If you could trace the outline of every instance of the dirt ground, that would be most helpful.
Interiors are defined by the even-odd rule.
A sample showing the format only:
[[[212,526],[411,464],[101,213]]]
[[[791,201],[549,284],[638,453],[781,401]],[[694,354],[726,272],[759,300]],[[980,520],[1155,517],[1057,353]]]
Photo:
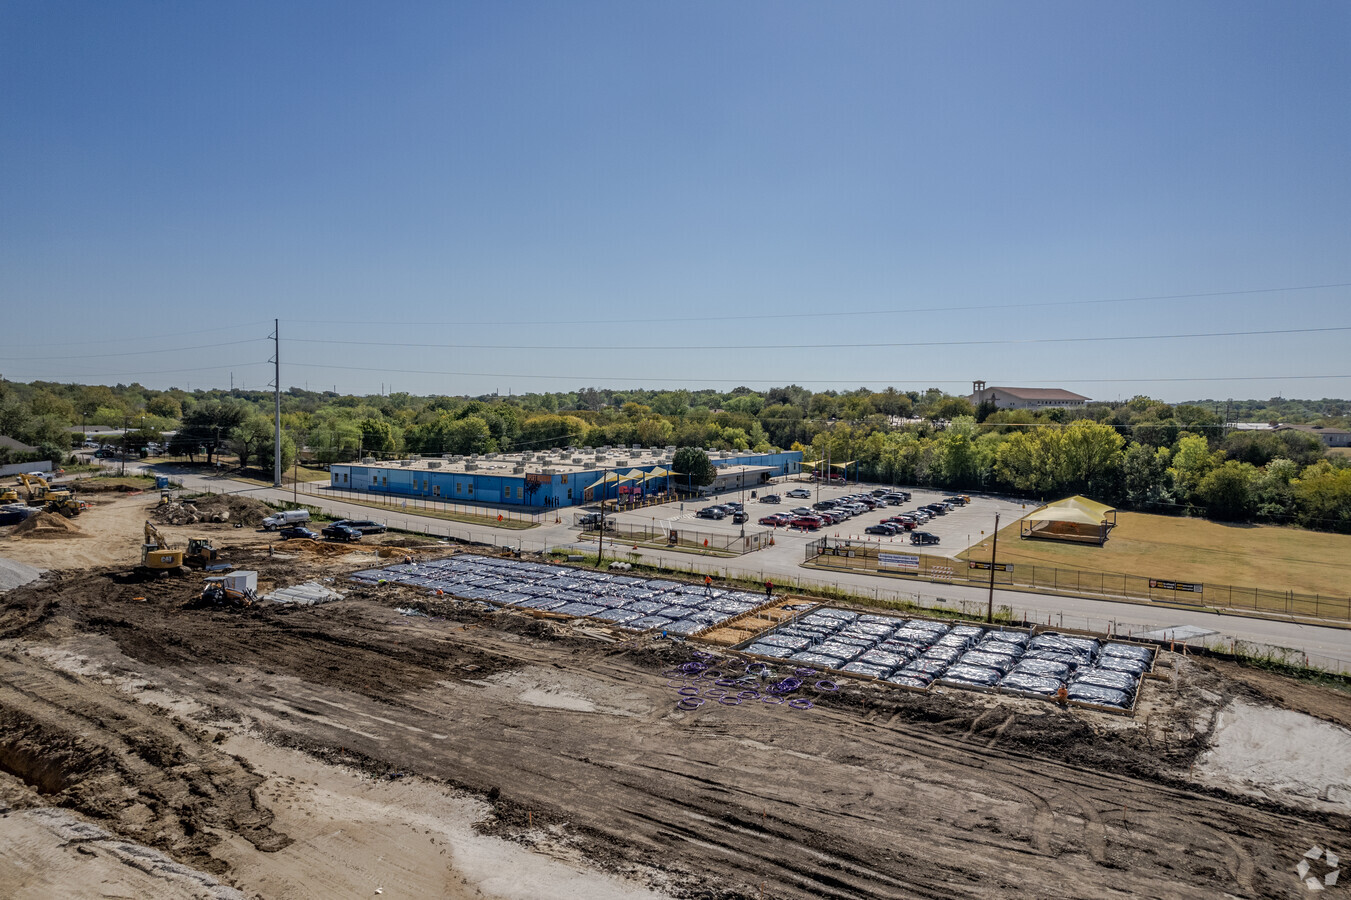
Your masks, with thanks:
[[[604,636],[557,622],[340,579],[340,573],[376,563],[372,547],[334,556],[299,549],[268,556],[269,537],[219,525],[186,526],[181,534],[219,533],[233,560],[273,586],[317,579],[347,593],[342,601],[307,607],[266,605],[237,611],[185,607],[201,576],[144,583],[129,577],[145,507],[96,508],[80,518],[83,537],[41,544],[110,543],[105,563],[43,562],[36,541],[0,540],[0,553],[53,570],[41,580],[0,595],[0,836],[15,851],[0,859],[0,892],[7,896],[102,896],[107,884],[131,896],[153,883],[157,896],[329,897],[333,896],[810,898],[905,897],[1288,897],[1307,893],[1293,867],[1311,845],[1340,849],[1351,830],[1351,799],[1339,781],[1311,791],[1258,785],[1233,748],[1280,736],[1246,710],[1278,710],[1315,725],[1300,733],[1337,751],[1351,726],[1351,695],[1253,670],[1164,654],[1134,719],[958,691],[915,694],[858,683],[814,698],[812,710],[749,703],[679,712],[667,671],[693,657],[692,644]],[[1343,778],[1317,745],[1294,749],[1281,778]]]

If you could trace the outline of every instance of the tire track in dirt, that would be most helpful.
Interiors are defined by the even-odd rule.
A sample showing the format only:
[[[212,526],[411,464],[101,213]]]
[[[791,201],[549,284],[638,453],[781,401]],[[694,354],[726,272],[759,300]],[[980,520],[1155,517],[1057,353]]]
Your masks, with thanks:
[[[78,751],[63,761],[64,770],[35,783],[57,803],[94,817],[130,838],[163,849],[208,871],[220,872],[222,865],[209,854],[218,839],[213,829],[232,831],[265,852],[285,848],[290,838],[271,829],[272,813],[259,804],[255,790],[261,779],[234,759],[176,725],[170,718],[88,679],[47,669],[18,653],[1,654],[0,711],[10,726],[0,731],[0,747],[12,762],[50,754],[53,747],[71,746]],[[33,772],[13,771],[34,784]]]

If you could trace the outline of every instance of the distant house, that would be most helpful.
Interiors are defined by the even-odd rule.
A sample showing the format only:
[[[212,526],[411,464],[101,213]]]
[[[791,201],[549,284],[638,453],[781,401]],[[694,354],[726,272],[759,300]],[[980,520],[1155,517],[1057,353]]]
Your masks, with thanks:
[[[26,444],[8,436],[0,435],[0,447],[10,452],[33,453],[37,452],[37,448]]]
[[[992,402],[997,409],[1016,409],[1039,410],[1058,408],[1072,408],[1083,407],[1090,398],[1066,390],[1054,388],[1029,388],[996,386],[987,388],[984,381],[974,381],[973,392],[968,398],[973,405],[978,407],[984,402]]]
[[[1281,424],[1276,427],[1275,431],[1294,431],[1318,437],[1327,448],[1342,448],[1351,447],[1351,432],[1343,429],[1313,425],[1295,425]]]

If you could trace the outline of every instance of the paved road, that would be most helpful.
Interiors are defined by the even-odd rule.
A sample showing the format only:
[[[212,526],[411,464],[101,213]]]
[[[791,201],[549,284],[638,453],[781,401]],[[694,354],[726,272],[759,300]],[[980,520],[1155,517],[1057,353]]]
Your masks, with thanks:
[[[1023,618],[1046,621],[1053,625],[1103,631],[1114,625],[1119,632],[1135,632],[1188,625],[1206,634],[1205,641],[1232,640],[1290,648],[1309,655],[1310,661],[1351,672],[1351,630],[1201,611],[996,589],[994,599],[996,606],[1009,606]],[[793,582],[837,586],[884,599],[917,599],[931,606],[940,597],[949,607],[984,608],[988,590],[974,586],[942,584],[861,573],[824,571],[802,566],[805,540],[787,539],[766,550],[730,559],[659,549],[632,550],[630,545],[620,545],[625,554],[636,552],[642,560],[682,568],[774,581],[782,586]],[[398,527],[492,544],[518,546],[530,551],[563,546],[595,552],[594,540],[582,540],[566,510],[561,524],[548,523],[522,532],[419,516],[415,512],[391,511],[301,494],[302,502],[343,517],[373,518]],[[169,467],[137,466],[152,475],[156,468],[182,482],[187,489],[250,494],[270,501],[291,501],[292,491],[262,487],[222,477],[180,472]],[[620,515],[635,522],[679,520],[682,527],[690,527],[691,505],[683,512],[675,504]]]

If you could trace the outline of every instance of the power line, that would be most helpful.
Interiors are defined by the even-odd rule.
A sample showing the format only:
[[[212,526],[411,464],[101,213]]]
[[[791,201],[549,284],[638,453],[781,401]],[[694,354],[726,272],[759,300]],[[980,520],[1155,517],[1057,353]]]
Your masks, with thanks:
[[[512,351],[606,351],[610,353],[621,351],[733,351],[831,349],[874,349],[940,346],[975,346],[1094,343],[1206,338],[1219,338],[1343,332],[1351,330],[1351,326],[1327,326],[1312,328],[1244,331],[1086,337],[973,340],[931,340],[900,342],[869,342],[739,345],[714,345],[706,344],[684,345],[556,345],[485,344],[481,343],[461,344],[361,341],[295,338],[293,342],[339,346],[376,346],[452,350],[474,349]]]
[[[192,350],[207,349],[262,342],[266,339],[255,338],[224,342],[216,342],[211,344],[164,348],[158,348],[150,350],[99,354],[80,354],[81,359],[109,358],[183,352]],[[0,356],[0,360],[7,361],[27,361],[50,360],[50,355],[43,356],[19,357]]]
[[[613,373],[601,376],[587,375],[534,375],[521,373],[449,371],[352,366],[332,364],[290,363],[293,367],[398,374],[411,374],[453,377],[472,377],[567,381],[587,381],[599,383],[619,378],[637,382],[682,383],[713,383],[785,385],[795,382],[795,377],[689,378],[617,376]],[[1221,376],[1178,378],[1136,378],[1063,380],[1043,379],[1023,379],[1025,384],[1048,383],[1064,384],[1097,383],[1178,382],[1212,382],[1286,380],[1351,379],[1351,374],[1330,375],[1240,376],[1230,377]],[[894,385],[897,379],[884,380],[870,379],[806,379],[814,383],[822,384],[877,385]],[[926,384],[969,384],[968,380],[946,380],[914,379]]]
[[[29,349],[36,347],[62,347],[81,346],[91,344],[118,343],[125,343],[131,340],[158,340],[171,337],[178,337],[255,327],[267,323],[260,321],[197,330],[151,335],[140,334],[128,337],[99,339],[82,341],[67,341],[51,343],[39,343],[25,342],[21,344],[13,345]]]
[[[751,321],[876,316],[921,313],[940,313],[1047,307],[1122,304],[1142,302],[1169,301],[1307,291],[1351,287],[1351,282],[1147,296],[1056,301],[1040,301],[1000,304],[976,304],[960,306],[935,306],[846,311],[791,313],[763,313],[716,316],[699,315],[699,321]],[[367,327],[378,325],[401,327],[412,325],[422,326],[491,327],[522,324],[519,319],[488,321],[393,321],[375,322],[363,320],[287,320],[299,324],[356,325]],[[545,320],[531,319],[531,324],[551,326],[566,325],[688,323],[689,316],[660,317]]]

